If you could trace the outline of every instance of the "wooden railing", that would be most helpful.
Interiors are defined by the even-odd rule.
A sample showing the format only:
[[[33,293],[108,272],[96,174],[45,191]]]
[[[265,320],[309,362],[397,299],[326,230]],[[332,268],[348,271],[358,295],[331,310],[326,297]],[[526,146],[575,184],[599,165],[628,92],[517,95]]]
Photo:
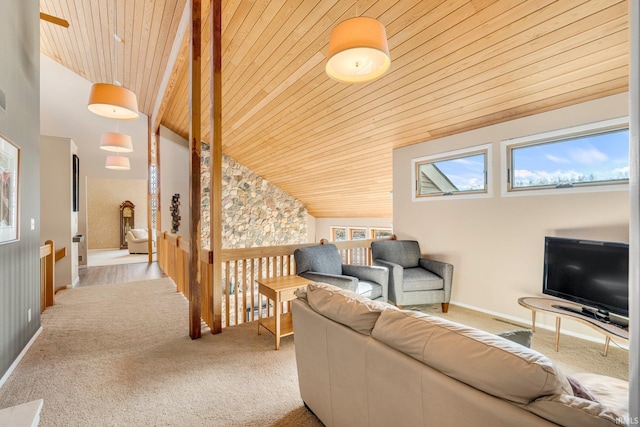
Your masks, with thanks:
[[[54,305],[55,283],[55,276],[54,271],[55,259],[54,244],[52,240],[47,240],[44,246],[40,246],[40,290],[41,294],[40,303],[40,310],[41,314],[47,307]]]
[[[40,291],[41,295],[40,302],[40,312],[42,313],[46,308],[54,305],[55,285],[55,263],[66,256],[66,246],[56,251],[55,246],[53,241],[47,240],[44,246],[40,246]]]
[[[257,319],[259,308],[270,315],[271,305],[259,302],[257,280],[296,274],[295,260],[292,253],[298,248],[316,244],[304,244],[223,250],[217,261],[223,262],[222,293],[222,327],[235,325]],[[177,291],[183,293],[189,300],[189,243],[167,232],[157,233],[158,262],[162,270],[175,282]],[[202,320],[213,330],[213,314],[208,307],[213,306],[212,283],[212,274],[213,254],[206,249],[202,249],[200,258],[202,277]],[[340,251],[343,262],[348,264],[371,265],[371,243],[375,239],[338,242],[330,242],[337,246]],[[329,242],[322,239],[321,245]]]

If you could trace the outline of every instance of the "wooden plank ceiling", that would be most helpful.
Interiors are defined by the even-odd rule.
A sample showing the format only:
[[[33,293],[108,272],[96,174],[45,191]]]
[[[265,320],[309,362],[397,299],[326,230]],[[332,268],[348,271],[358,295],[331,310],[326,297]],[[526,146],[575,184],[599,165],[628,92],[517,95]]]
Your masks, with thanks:
[[[304,202],[314,217],[392,217],[392,149],[613,94],[628,91],[628,2],[611,0],[367,0],[349,1],[327,0],[227,0],[223,2],[223,152]],[[118,80],[138,95],[140,109],[155,121],[188,138],[188,76],[186,39],[176,37],[186,0],[40,0],[42,11],[69,20],[69,29],[41,22],[41,52],[94,83]],[[386,26],[392,60],[391,72],[376,81],[354,86],[333,81],[323,72],[330,30],[342,20],[359,15],[376,18]],[[203,113],[209,108],[209,6],[204,0]],[[175,38],[182,42],[176,62],[169,58]],[[115,30],[126,41],[116,46],[111,35]],[[208,115],[202,136],[209,140]]]

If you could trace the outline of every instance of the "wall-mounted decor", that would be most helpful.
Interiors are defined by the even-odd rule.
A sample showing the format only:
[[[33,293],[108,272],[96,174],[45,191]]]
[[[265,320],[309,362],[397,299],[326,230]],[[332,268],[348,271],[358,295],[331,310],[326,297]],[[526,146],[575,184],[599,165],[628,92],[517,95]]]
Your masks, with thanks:
[[[6,138],[0,135],[0,244],[19,240],[19,179],[20,149]]]
[[[172,200],[171,204],[170,209],[172,220],[172,227],[171,232],[176,233],[179,231],[180,221],[181,220],[179,207],[180,205],[180,194],[177,193],[172,196]]]

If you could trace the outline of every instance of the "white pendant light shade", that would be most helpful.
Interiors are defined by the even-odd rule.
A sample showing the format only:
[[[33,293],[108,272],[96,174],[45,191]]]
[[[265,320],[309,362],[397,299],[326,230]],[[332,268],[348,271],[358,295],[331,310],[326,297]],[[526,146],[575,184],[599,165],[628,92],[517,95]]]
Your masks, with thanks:
[[[105,166],[105,168],[113,170],[130,170],[130,162],[128,157],[121,156],[115,155],[117,156],[107,156]]]
[[[135,93],[121,86],[104,83],[95,83],[92,87],[89,99],[88,109],[94,113],[101,116],[114,119],[127,120],[137,119],[139,117],[137,99]]]
[[[133,151],[132,138],[128,135],[112,132],[106,132],[101,135],[100,147],[102,150],[114,152],[128,153]]]
[[[336,26],[331,34],[329,43],[328,58],[325,69],[330,78],[347,83],[356,83],[370,81],[383,75],[390,67],[391,62],[388,47],[385,27],[378,21],[372,18],[364,17],[358,17],[344,21]]]

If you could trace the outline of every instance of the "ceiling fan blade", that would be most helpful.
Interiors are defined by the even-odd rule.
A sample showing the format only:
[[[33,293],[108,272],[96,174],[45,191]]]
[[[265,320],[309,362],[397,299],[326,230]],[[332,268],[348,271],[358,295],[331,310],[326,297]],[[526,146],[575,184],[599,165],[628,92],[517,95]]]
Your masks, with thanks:
[[[40,13],[40,19],[44,20],[63,27],[67,28],[69,27],[69,23],[68,21],[48,14],[41,12]]]

